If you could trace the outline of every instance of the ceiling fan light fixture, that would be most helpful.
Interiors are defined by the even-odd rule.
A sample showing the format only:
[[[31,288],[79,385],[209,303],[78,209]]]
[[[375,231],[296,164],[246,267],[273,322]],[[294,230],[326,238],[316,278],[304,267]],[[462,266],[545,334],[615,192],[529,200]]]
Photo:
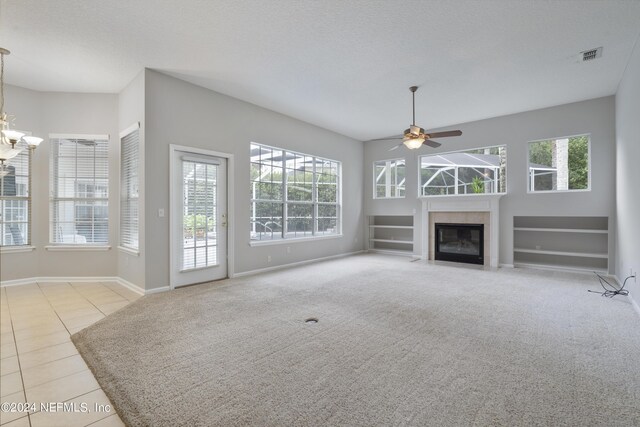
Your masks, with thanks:
[[[417,149],[421,147],[425,140],[425,139],[420,137],[418,138],[406,138],[403,140],[403,144],[409,149]]]

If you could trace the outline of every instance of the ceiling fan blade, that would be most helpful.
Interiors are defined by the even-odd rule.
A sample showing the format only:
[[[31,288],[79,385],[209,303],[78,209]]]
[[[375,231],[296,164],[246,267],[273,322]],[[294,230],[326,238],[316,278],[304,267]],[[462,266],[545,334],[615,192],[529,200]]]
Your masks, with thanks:
[[[398,148],[404,144],[402,143],[401,143],[397,145],[388,150],[388,151],[392,151],[397,149]]]
[[[373,139],[365,141],[366,142],[381,141],[398,139],[402,139],[403,137],[403,135],[396,135],[394,136],[393,136],[382,138]]]
[[[429,139],[428,139],[423,142],[423,145],[426,145],[430,147],[436,148],[441,146],[442,144],[436,141]]]
[[[447,131],[431,133],[428,133],[429,137],[432,138],[446,137],[461,136],[462,132],[459,130],[454,130],[450,131]]]

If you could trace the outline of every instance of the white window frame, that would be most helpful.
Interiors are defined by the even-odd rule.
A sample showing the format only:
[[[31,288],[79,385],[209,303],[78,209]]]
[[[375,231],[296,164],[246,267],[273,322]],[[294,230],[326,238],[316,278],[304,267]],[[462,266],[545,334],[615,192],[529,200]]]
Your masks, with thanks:
[[[5,202],[14,201],[26,201],[27,205],[27,220],[26,222],[27,230],[25,242],[19,245],[14,244],[10,245],[3,245],[2,236],[0,236],[0,251],[4,253],[9,252],[19,252],[33,250],[32,241],[32,172],[33,150],[28,148],[19,153],[15,158],[5,162],[4,167],[6,168],[12,164],[12,160],[17,159],[21,156],[27,156],[27,196],[4,196],[4,189],[0,187],[0,200]],[[4,234],[4,228],[6,224],[4,221],[5,212],[0,212],[0,233]],[[8,209],[4,204],[0,204],[4,209]],[[4,180],[0,185],[4,186]],[[17,182],[14,184],[17,186]]]
[[[119,213],[120,217],[119,226],[119,244],[118,249],[124,252],[139,255],[139,246],[140,200],[139,196],[140,190],[140,128],[139,121],[120,133],[120,206]],[[130,150],[125,150],[125,143],[128,137],[137,132],[135,142],[135,159],[124,159],[125,155],[133,152]],[[127,214],[131,214],[131,209],[127,210],[127,206],[131,206],[137,204],[136,212],[138,217],[134,217],[127,218]],[[130,224],[136,224],[135,230],[128,230],[122,225],[127,223],[127,219]],[[138,189],[134,194],[130,192],[132,188]],[[126,172],[131,172],[130,176],[125,176]],[[133,243],[127,242],[133,238]],[[126,164],[130,166],[126,171]]]
[[[342,237],[342,162],[340,161],[287,149],[254,142],[250,142],[250,146],[255,145],[272,150],[282,151],[284,153],[289,153],[300,156],[313,157],[312,201],[289,201],[287,198],[287,186],[286,159],[283,163],[282,185],[283,191],[282,200],[274,203],[282,203],[282,231],[280,232],[281,238],[273,240],[254,240],[250,238],[249,244],[252,246],[278,244],[295,241],[314,240],[337,238]],[[312,211],[312,235],[299,237],[287,237],[287,203],[309,204],[313,206]],[[316,165],[317,161],[329,161],[337,164],[336,191],[336,202],[318,202],[317,198]],[[324,234],[318,235],[318,205],[336,205],[336,232],[331,234]],[[254,199],[250,194],[250,204],[262,201],[259,199]]]
[[[526,170],[527,194],[545,194],[564,193],[587,192],[591,191],[592,187],[592,140],[590,133],[585,133],[581,134],[578,134],[567,136],[544,138],[527,142],[526,158],[527,166]],[[587,178],[588,180],[586,189],[549,190],[540,190],[536,191],[532,189],[530,153],[531,144],[539,142],[562,139],[567,139],[585,136],[588,138],[587,151],[588,156],[587,163],[588,171]]]
[[[50,158],[50,173],[51,177],[50,186],[49,209],[51,217],[49,219],[49,245],[44,248],[50,250],[106,250],[110,248],[109,241],[110,220],[107,221],[107,238],[106,242],[91,243],[92,242],[59,242],[54,239],[55,227],[57,224],[54,219],[54,206],[57,201],[77,201],[81,202],[88,201],[106,201],[107,211],[109,208],[109,170],[110,162],[109,155],[107,155],[107,193],[106,197],[92,198],[70,197],[57,197],[57,191],[53,187],[55,182],[54,175],[56,172],[53,167],[54,157],[53,158],[55,140],[65,139],[106,141],[108,152],[110,149],[110,136],[103,134],[49,134],[49,140],[51,145]]]
[[[402,158],[398,158],[394,159],[378,160],[373,162],[373,199],[398,199],[406,197],[406,180],[407,176],[406,171],[406,159]],[[376,167],[384,162],[385,186],[385,196],[377,196],[377,185]],[[401,187],[398,181],[397,168],[398,170],[398,162],[403,162],[405,170],[404,183],[404,194],[400,196],[398,194],[398,188]],[[395,172],[395,184],[391,184],[392,167]],[[395,187],[395,196],[391,196],[391,191],[392,187]]]

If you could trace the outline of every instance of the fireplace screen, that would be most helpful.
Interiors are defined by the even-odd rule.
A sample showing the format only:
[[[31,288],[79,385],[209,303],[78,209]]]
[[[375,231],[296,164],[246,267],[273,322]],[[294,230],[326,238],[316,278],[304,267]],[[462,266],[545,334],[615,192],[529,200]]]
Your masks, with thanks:
[[[483,251],[484,244],[483,237],[483,230],[484,226],[481,224],[449,224],[435,223],[435,230],[436,237],[435,242],[435,259],[440,260],[479,264],[484,264]]]

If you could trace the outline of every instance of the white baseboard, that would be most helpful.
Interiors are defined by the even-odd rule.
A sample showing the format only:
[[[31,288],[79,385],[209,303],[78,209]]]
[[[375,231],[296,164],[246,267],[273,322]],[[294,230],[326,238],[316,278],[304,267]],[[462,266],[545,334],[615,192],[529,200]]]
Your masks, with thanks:
[[[633,297],[631,293],[629,293],[630,300],[635,310],[640,317],[640,307],[637,303]]]
[[[25,278],[23,279],[18,279],[1,281],[0,283],[0,287],[9,287],[23,285],[29,284],[33,283],[37,281],[37,278]]]
[[[51,283],[82,282],[92,283],[107,282],[115,282],[123,286],[140,295],[146,295],[144,294],[159,292],[160,290],[153,289],[149,291],[146,291],[140,287],[122,278],[115,276],[105,276],[101,277],[97,276],[83,277],[73,276],[75,277],[34,277],[4,281],[0,282],[0,287],[9,287],[30,284],[38,282]]]
[[[365,252],[367,252],[363,250],[358,251],[340,254],[308,260],[285,264],[242,272],[236,273],[229,277],[234,278],[248,276],[267,272],[295,267],[327,260],[351,256]]]
[[[36,282],[62,283],[67,282],[87,282],[96,283],[106,281],[116,282],[136,293],[143,295],[148,295],[167,291],[171,290],[170,286],[165,286],[146,290],[122,278],[116,276],[114,277],[35,277],[4,281],[0,282],[0,287],[4,287],[24,285]],[[365,252],[362,250],[358,251],[335,255],[292,263],[237,273],[230,276],[230,278],[248,276],[267,272],[277,270],[289,268],[327,260],[351,256]]]
[[[499,268],[515,268],[513,264],[509,264],[501,263],[500,265],[499,263]]]
[[[130,282],[125,279],[118,277],[117,282],[121,285],[136,293],[140,295],[144,295],[146,294],[145,290],[138,286]]]
[[[628,296],[631,303],[634,309],[639,316],[640,316],[640,306],[637,302],[633,296],[632,292],[629,292]],[[612,275],[608,277],[612,277],[620,288],[623,286],[623,281],[620,280],[617,276],[618,275]]]
[[[148,295],[157,293],[164,292],[171,290],[170,286],[165,286],[163,287],[155,288],[147,290],[145,290],[144,295]]]
[[[0,283],[0,287],[6,287],[22,285],[38,282],[56,283],[75,282],[85,282],[94,283],[108,281],[114,281],[118,282],[122,279],[114,276],[105,276],[101,277],[97,276],[90,276],[88,277],[33,277],[20,279],[1,281]]]

